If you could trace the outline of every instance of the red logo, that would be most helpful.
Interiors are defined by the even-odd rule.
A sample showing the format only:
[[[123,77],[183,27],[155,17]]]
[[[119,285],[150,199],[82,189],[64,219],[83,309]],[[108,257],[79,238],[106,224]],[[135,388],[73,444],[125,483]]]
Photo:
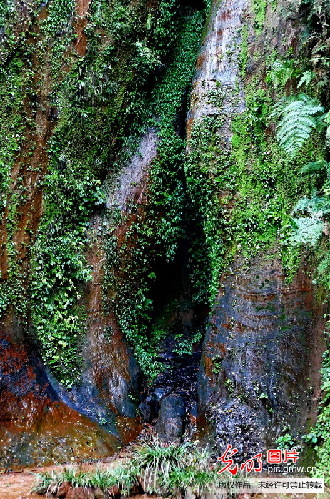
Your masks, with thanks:
[[[282,450],[278,449],[271,449],[267,451],[267,463],[272,464],[278,464],[282,463]]]
[[[219,474],[227,470],[229,472],[233,475],[236,475],[238,471],[238,466],[236,463],[232,470],[230,468],[234,463],[233,459],[230,458],[239,451],[236,448],[232,449],[232,445],[228,444],[226,450],[222,456],[218,457],[218,461],[222,461],[222,463],[227,464],[224,468],[217,472]]]
[[[262,472],[262,453],[258,453],[240,465],[234,462],[233,456],[238,452],[238,449],[229,444],[228,444],[225,452],[216,459],[226,465],[216,473],[220,474],[227,470],[232,476],[237,474],[239,470],[243,471],[244,470],[249,473],[253,471],[258,472]],[[290,460],[296,463],[299,457],[299,453],[294,449],[289,450],[273,449],[269,449],[267,452],[267,463],[272,464],[277,464],[286,463]]]

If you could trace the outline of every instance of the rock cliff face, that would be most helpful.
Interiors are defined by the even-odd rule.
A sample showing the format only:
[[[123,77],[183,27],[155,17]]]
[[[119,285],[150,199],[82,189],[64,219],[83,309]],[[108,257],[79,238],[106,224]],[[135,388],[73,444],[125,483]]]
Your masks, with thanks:
[[[5,125],[2,135],[2,195],[3,213],[1,233],[2,247],[1,261],[2,325],[1,394],[5,409],[1,415],[3,426],[3,465],[66,460],[73,455],[77,458],[105,456],[135,437],[141,428],[141,418],[136,414],[144,384],[138,362],[142,358],[145,371],[149,360],[154,362],[155,339],[148,339],[153,318],[149,314],[152,288],[164,286],[162,277],[155,285],[155,261],[166,270],[165,252],[176,251],[177,241],[163,243],[157,223],[165,225],[163,231],[180,230],[169,217],[184,195],[176,170],[182,141],[178,132],[184,111],[184,101],[194,61],[203,15],[199,10],[166,2],[105,5],[101,2],[59,2],[55,0],[46,4],[9,2],[1,11],[2,97],[1,118]],[[162,171],[159,165],[167,155],[158,145],[165,140],[167,122],[173,139],[172,165]],[[186,40],[185,53],[179,56],[176,39],[179,31]],[[162,314],[169,292],[165,290],[157,305]],[[171,192],[179,182],[178,198]],[[180,215],[174,213],[180,225]],[[43,445],[34,446],[38,439]]]
[[[12,166],[3,175],[2,192],[3,200],[1,268],[2,306],[1,341],[1,431],[2,451],[1,466],[51,462],[92,456],[104,457],[118,449],[122,442],[132,438],[140,429],[139,423],[131,420],[135,413],[127,394],[132,386],[136,391],[137,369],[136,364],[118,327],[114,324],[111,342],[105,338],[104,332],[115,321],[110,313],[102,314],[102,287],[104,252],[100,235],[100,218],[96,215],[90,223],[90,248],[86,259],[93,269],[91,282],[84,291],[88,318],[83,348],[85,365],[81,367],[82,379],[79,386],[69,392],[55,380],[41,360],[42,349],[31,323],[31,263],[33,248],[44,211],[44,183],[49,164],[49,143],[61,110],[50,101],[56,81],[50,58],[41,54],[47,38],[47,30],[43,25],[51,15],[45,6],[38,10],[37,4],[13,2],[2,38],[3,72],[8,72],[8,80],[2,72],[2,93],[12,92],[2,111],[16,115],[2,136],[3,169]],[[56,34],[64,38],[64,43],[58,50],[65,50],[82,56],[86,53],[87,38],[83,31],[86,27],[89,2],[78,2],[68,21],[78,35],[70,47],[65,30]],[[73,64],[72,59],[62,69],[61,78],[67,74]],[[6,141],[12,140],[11,149],[6,150]],[[119,426],[116,430],[115,415],[119,416]],[[61,12],[54,12],[58,16],[60,24]],[[13,59],[16,70],[11,66]]]
[[[203,346],[201,368],[198,381],[199,409],[199,427],[205,441],[212,441],[221,454],[229,443],[237,447],[241,456],[251,455],[270,447],[288,430],[295,436],[315,420],[319,396],[321,353],[323,349],[324,308],[317,300],[311,281],[312,270],[302,258],[292,282],[288,284],[276,244],[281,245],[280,239],[264,253],[261,242],[252,236],[250,242],[260,248],[258,256],[253,256],[253,249],[244,249],[244,241],[237,246],[243,249],[231,262],[219,280]],[[230,182],[222,180],[224,165],[238,160],[235,151],[237,124],[248,113],[246,103],[252,100],[251,93],[267,88],[268,64],[283,57],[287,50],[301,50],[300,37],[304,27],[298,22],[300,2],[280,3],[262,7],[260,2],[239,2],[223,1],[213,5],[206,34],[198,60],[188,119],[188,147],[192,158],[195,146],[202,148],[205,142],[216,143],[223,163],[217,165],[214,152],[209,154],[209,179],[214,205],[220,201],[222,216],[229,227],[217,233],[229,252],[233,245],[227,241],[236,237],[229,232],[237,229],[231,225],[236,210],[235,203],[240,204],[240,193],[231,193],[227,186]],[[252,177],[259,161],[270,163],[268,158],[259,159],[263,155],[271,155],[271,145],[269,140],[266,153],[260,149],[245,167]],[[258,217],[256,212],[254,223],[245,225],[246,234],[257,232]],[[206,175],[201,154],[197,161],[200,174]],[[258,148],[257,137],[250,134],[250,148]],[[211,134],[202,141],[199,137],[203,127]],[[278,193],[272,194],[272,184],[267,184],[266,199]],[[261,208],[266,200],[259,191]],[[239,133],[249,133],[243,124]],[[211,129],[208,125],[211,119],[214,123]],[[241,152],[249,156],[247,149]],[[251,201],[254,194],[251,187]]]
[[[201,372],[199,382],[199,398],[201,411],[207,421],[213,421],[213,429],[219,451],[233,441],[242,455],[254,454],[272,446],[288,427],[294,436],[315,419],[319,387],[320,355],[323,347],[324,311],[315,301],[313,287],[308,276],[308,268],[304,266],[290,285],[286,284],[280,264],[275,258],[263,257],[254,260],[251,268],[245,269],[240,266],[240,260],[234,263],[229,274],[222,276],[221,288],[210,316],[210,322],[204,343]]]
[[[105,456],[136,437],[144,422],[153,423],[161,439],[178,441],[198,435],[220,452],[230,442],[245,456],[269,447],[286,431],[295,437],[314,420],[319,394],[324,307],[317,301],[312,279],[315,263],[289,245],[289,215],[294,204],[311,186],[298,178],[301,157],[295,162],[285,158],[274,140],[274,125],[269,118],[273,103],[296,88],[299,75],[293,67],[306,56],[302,40],[306,20],[299,1],[227,0],[213,2],[206,17],[203,5],[169,1],[106,4],[99,0],[62,3],[52,0],[43,5],[13,1],[1,12],[1,119],[4,124],[0,162],[2,188],[1,259],[0,413],[2,448],[1,466]],[[315,152],[309,145],[304,152],[307,162]]]
[[[1,340],[1,410],[0,414],[1,424],[0,432],[1,438],[1,456],[0,463],[3,468],[11,468],[17,466],[63,461],[68,461],[72,458],[88,458],[92,455],[103,459],[120,447],[120,440],[116,437],[61,401],[57,393],[51,387],[43,366],[36,354],[31,352],[29,346],[18,339],[18,342],[3,333]]]

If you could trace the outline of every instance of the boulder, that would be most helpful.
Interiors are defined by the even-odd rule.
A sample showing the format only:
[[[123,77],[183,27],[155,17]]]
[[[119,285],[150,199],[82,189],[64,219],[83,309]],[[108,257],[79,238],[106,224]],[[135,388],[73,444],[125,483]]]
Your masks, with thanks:
[[[156,430],[160,440],[168,442],[180,442],[183,432],[183,419],[185,415],[185,404],[182,396],[175,394],[170,394],[161,401],[159,414],[156,426]]]
[[[71,483],[67,482],[63,482],[58,488],[56,497],[57,497],[60,499],[64,499],[66,496],[68,492],[72,487]]]

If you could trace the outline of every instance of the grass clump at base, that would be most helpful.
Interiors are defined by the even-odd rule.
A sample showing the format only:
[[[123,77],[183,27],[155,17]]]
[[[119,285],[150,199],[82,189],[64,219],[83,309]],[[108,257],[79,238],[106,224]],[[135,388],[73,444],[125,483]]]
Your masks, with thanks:
[[[98,488],[107,493],[112,493],[115,489],[117,495],[128,496],[137,491],[149,494],[156,494],[166,497],[174,496],[188,488],[198,495],[204,490],[216,486],[217,474],[211,467],[209,451],[197,448],[197,443],[186,442],[180,445],[161,443],[158,439],[154,439],[149,443],[144,445],[134,451],[131,458],[119,466],[104,470],[98,469],[88,472],[74,466],[69,466],[59,473],[43,473],[37,475],[37,483],[32,491],[40,493],[51,493],[56,495],[60,485],[66,482],[70,483],[72,487],[86,487],[94,489]]]

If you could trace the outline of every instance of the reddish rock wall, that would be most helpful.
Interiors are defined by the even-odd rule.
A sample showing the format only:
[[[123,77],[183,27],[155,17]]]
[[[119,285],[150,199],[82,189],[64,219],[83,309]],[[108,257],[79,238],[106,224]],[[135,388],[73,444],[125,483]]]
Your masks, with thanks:
[[[240,267],[240,261],[236,261],[220,282],[220,289],[210,316],[210,322],[204,344],[199,390],[201,412],[206,414],[209,421],[213,421],[218,448],[222,450],[229,442],[243,453],[253,454],[273,445],[276,439],[289,429],[292,434],[296,434],[315,420],[315,411],[319,396],[319,370],[323,346],[324,309],[316,300],[307,265],[302,264],[299,273],[291,284],[287,286],[279,261],[274,256],[256,258],[248,269]]]

